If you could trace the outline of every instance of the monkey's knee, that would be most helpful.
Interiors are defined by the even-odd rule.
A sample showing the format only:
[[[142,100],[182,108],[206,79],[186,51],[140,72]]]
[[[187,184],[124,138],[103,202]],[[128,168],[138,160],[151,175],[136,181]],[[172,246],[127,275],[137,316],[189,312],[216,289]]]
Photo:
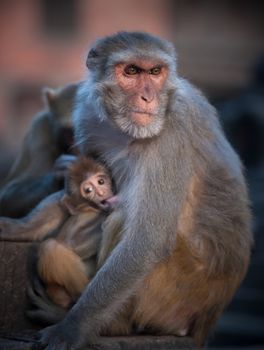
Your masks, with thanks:
[[[123,336],[135,333],[134,325],[135,325],[132,315],[133,307],[133,302],[129,301],[122,309],[119,313],[117,313],[111,323],[109,324],[101,330],[100,334],[104,336]]]
[[[100,333],[103,336],[125,336],[131,334],[133,330],[133,326],[131,322],[127,319],[124,317],[118,318],[117,316],[117,319],[112,320],[111,325],[109,325],[101,330]]]
[[[71,297],[63,287],[56,284],[49,284],[48,286],[47,284],[46,290],[47,294],[51,300],[51,301],[67,310],[71,305],[72,305],[73,301]]]

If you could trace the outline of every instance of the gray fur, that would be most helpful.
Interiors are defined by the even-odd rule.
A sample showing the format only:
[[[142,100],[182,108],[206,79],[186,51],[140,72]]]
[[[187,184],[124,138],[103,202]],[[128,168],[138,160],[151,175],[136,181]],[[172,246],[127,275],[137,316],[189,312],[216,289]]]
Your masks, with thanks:
[[[179,229],[179,218],[186,200],[191,179],[195,176],[200,179],[203,186],[195,208],[194,227],[191,233],[190,244],[204,257],[209,276],[216,278],[223,272],[240,276],[244,275],[251,242],[247,193],[239,159],[223,135],[215,110],[200,93],[186,81],[176,76],[176,59],[173,47],[164,40],[142,33],[120,33],[98,41],[88,56],[89,77],[80,90],[75,116],[76,141],[82,153],[95,155],[110,168],[120,199],[120,205],[124,219],[123,238],[87,288],[77,303],[62,322],[58,326],[43,332],[43,343],[49,342],[49,349],[66,349],[66,342],[73,350],[87,341],[91,342],[104,326],[109,324],[131,296],[136,295],[138,289],[144,279],[158,263],[167,259],[177,245],[177,233]],[[126,120],[126,99],[118,90],[111,71],[116,60],[125,61],[132,55],[136,58],[163,59],[169,68],[169,77],[160,95],[161,107],[156,124],[136,129]],[[56,346],[59,337],[65,340]]]

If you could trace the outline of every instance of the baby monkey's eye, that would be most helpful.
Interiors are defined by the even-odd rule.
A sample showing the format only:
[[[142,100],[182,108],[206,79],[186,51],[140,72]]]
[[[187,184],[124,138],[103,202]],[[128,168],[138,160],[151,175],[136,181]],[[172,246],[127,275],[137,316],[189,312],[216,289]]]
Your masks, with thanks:
[[[153,68],[148,72],[153,75],[157,75],[161,73],[161,67],[155,67]]]
[[[98,184],[101,185],[103,185],[105,183],[104,178],[103,180],[102,178],[98,180]]]
[[[133,65],[130,65],[125,68],[125,73],[128,75],[134,75],[140,72],[140,70],[137,66]]]

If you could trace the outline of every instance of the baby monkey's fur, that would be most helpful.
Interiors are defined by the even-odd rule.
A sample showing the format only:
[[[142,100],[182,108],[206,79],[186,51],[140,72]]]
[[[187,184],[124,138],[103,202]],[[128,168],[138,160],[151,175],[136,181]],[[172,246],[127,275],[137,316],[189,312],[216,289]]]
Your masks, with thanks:
[[[101,238],[101,227],[110,209],[107,199],[113,197],[112,186],[110,176],[106,168],[91,158],[80,157],[69,166],[68,173],[65,183],[65,191],[60,191],[44,200],[33,212],[23,219],[16,219],[0,218],[1,239],[10,240],[40,240],[52,234],[52,236],[40,243],[37,262],[37,271],[40,278],[44,283],[46,291],[51,301],[60,306],[67,309],[77,300],[83,290],[95,273],[96,267],[96,258]],[[83,192],[86,188],[90,189],[87,193]]]

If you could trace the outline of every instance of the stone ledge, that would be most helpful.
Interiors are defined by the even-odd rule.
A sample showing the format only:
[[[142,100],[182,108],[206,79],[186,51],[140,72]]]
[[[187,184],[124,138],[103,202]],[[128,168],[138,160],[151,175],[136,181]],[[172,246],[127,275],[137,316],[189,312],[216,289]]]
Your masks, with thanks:
[[[26,329],[35,328],[29,320],[24,315],[26,304],[26,289],[28,278],[27,270],[28,258],[28,252],[33,243],[0,241],[0,279],[1,283],[0,294],[0,330],[5,331],[18,331]]]
[[[189,350],[194,350],[193,342],[191,338],[186,337],[164,336],[143,336],[138,336],[116,337],[103,337],[99,338],[98,343],[95,344],[86,348],[88,350],[176,350],[180,349]],[[7,334],[9,335],[0,334],[0,350],[36,350],[40,349],[37,342],[33,340],[33,335],[13,334]]]

